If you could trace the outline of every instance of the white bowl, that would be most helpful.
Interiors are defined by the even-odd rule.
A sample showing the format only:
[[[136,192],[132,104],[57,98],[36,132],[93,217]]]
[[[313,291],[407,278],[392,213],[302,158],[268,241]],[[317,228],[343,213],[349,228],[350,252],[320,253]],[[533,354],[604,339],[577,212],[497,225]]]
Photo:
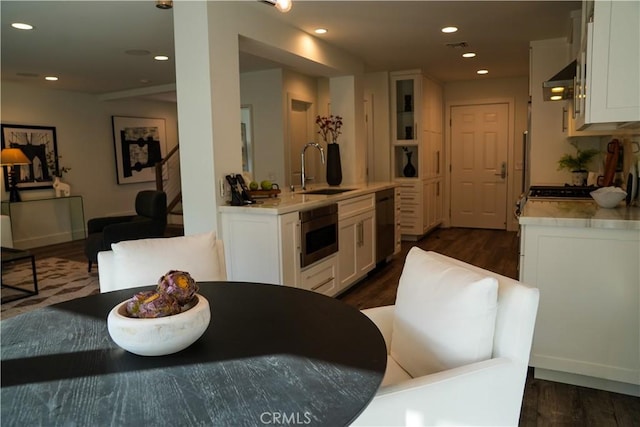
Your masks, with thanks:
[[[598,205],[603,208],[615,208],[626,197],[627,193],[619,187],[604,187],[590,192],[591,197],[595,200]]]
[[[198,301],[195,306],[186,311],[179,314],[157,318],[133,318],[126,316],[125,301],[115,306],[107,316],[107,325],[110,336],[117,345],[132,353],[143,356],[156,356],[172,354],[186,348],[197,340],[206,330],[210,322],[211,314],[208,301],[203,296],[196,294]]]

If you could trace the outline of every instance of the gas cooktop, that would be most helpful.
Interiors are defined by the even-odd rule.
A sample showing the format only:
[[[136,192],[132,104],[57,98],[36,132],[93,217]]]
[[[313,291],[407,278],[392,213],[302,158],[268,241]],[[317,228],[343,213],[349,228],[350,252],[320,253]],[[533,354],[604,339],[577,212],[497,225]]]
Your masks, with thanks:
[[[590,193],[598,188],[594,186],[576,186],[566,185],[564,186],[531,186],[528,194],[528,198],[533,199],[555,199],[592,200]]]

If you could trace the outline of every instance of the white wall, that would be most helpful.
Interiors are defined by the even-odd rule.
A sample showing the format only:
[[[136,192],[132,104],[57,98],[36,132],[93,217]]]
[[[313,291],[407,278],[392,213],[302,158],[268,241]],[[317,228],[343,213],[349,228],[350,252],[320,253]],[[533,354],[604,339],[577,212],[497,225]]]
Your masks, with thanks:
[[[218,181],[227,173],[240,170],[242,164],[239,133],[240,119],[240,83],[238,56],[240,45],[244,51],[255,54],[262,54],[274,61],[293,60],[297,65],[312,66],[327,72],[326,76],[352,75],[362,73],[363,63],[351,55],[277,19],[278,11],[263,7],[256,2],[175,2],[173,11],[176,52],[176,78],[181,139],[183,144],[182,180],[184,191],[185,234],[219,229],[217,207],[225,201],[218,191]],[[208,167],[204,173],[188,174],[183,168],[191,163]],[[356,151],[355,145],[348,149]]]
[[[35,88],[17,83],[2,81],[1,92],[2,123],[31,125],[52,126],[56,128],[58,154],[62,156],[61,165],[72,168],[62,179],[71,185],[71,194],[83,196],[85,218],[133,213],[135,196],[139,190],[155,188],[155,182],[119,185],[117,183],[111,115],[138,117],[161,118],[165,119],[168,151],[177,144],[176,104],[172,103],[135,100],[100,101],[96,96],[73,92]],[[53,196],[53,190],[20,191],[23,200]],[[8,194],[2,189],[2,200],[8,199]],[[21,236],[13,236],[18,241]],[[38,215],[47,214],[39,211]]]
[[[567,173],[557,170],[557,160],[566,152],[573,152],[574,150],[568,143],[566,136],[562,134],[563,102],[544,101],[542,95],[542,82],[547,80],[567,65],[569,61],[569,46],[565,38],[558,38],[531,42],[531,63],[530,70],[532,111],[531,122],[531,184],[560,185],[567,181]]]
[[[272,70],[260,71],[241,74],[240,79],[241,101],[242,105],[251,105],[253,116],[253,139],[254,169],[253,178],[259,182],[265,179],[270,179],[274,182],[283,182],[284,172],[284,137],[283,94],[283,80],[281,68]]]
[[[450,148],[450,126],[448,125],[450,117],[450,107],[454,105],[473,104],[492,99],[506,99],[511,100],[515,108],[514,115],[513,132],[510,136],[510,143],[508,157],[508,189],[507,212],[509,213],[521,191],[522,179],[522,155],[523,151],[522,136],[527,127],[528,81],[527,76],[519,78],[478,80],[446,83],[444,87],[444,102],[447,107],[445,114],[445,145]],[[508,220],[507,229],[512,230],[517,229],[517,222],[512,215],[507,215]],[[445,201],[445,211],[448,211],[450,200],[448,191]]]

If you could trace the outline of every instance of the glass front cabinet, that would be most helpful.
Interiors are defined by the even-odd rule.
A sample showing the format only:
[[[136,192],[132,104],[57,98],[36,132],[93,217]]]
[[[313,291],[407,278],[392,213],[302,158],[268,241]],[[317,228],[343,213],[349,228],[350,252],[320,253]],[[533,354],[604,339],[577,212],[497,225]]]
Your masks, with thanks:
[[[442,181],[444,167],[442,127],[443,113],[442,88],[439,84],[423,75],[420,70],[391,72],[392,148],[392,169],[393,179],[399,182],[400,226],[403,240],[417,240],[442,222]]]

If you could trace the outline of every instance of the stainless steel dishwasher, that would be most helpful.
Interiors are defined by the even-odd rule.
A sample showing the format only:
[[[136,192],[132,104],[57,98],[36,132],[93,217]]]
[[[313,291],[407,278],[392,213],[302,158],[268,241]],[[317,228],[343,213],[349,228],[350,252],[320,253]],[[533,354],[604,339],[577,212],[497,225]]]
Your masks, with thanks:
[[[383,261],[394,252],[395,240],[395,217],[394,194],[394,188],[389,189],[376,192],[376,264]]]

